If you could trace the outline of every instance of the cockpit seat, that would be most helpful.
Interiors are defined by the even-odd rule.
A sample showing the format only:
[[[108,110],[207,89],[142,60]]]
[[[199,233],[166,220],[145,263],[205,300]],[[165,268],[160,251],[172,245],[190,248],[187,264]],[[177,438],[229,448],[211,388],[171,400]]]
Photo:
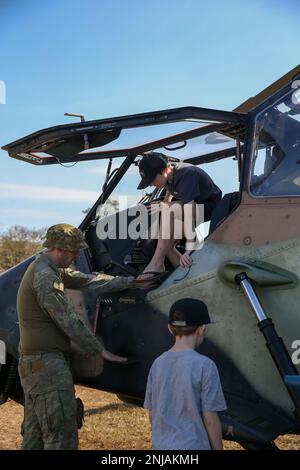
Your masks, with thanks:
[[[123,221],[127,222],[127,228],[136,216],[128,214],[128,208],[124,211],[118,212],[113,216],[108,216],[102,219],[104,227],[111,217],[111,227],[114,227],[115,236],[103,239],[97,235],[97,224],[91,224],[86,234],[86,239],[89,245],[92,256],[93,271],[103,271],[107,274],[115,276],[121,275],[130,275],[137,276],[144,269],[151,259],[154,253],[156,244],[156,239],[150,240],[143,238],[134,239],[128,236],[126,232],[120,236],[120,225]]]

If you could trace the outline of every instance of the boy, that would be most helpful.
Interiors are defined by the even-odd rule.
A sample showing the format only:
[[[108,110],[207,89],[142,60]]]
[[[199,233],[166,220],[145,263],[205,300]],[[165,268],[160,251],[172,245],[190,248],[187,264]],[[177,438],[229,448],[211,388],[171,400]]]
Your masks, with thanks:
[[[153,363],[149,373],[145,398],[144,407],[149,410],[150,419],[152,426],[152,441],[154,450],[223,450],[221,424],[217,412],[225,410],[226,406],[216,365],[212,360],[196,352],[195,349],[199,347],[204,338],[206,324],[212,323],[205,303],[199,300],[189,298],[185,298],[174,303],[170,309],[168,330],[175,336],[175,344],[171,349],[160,356]]]
[[[174,218],[182,220],[182,213],[186,210],[184,206],[192,204],[192,210],[194,222],[195,222],[196,204],[204,204],[204,221],[209,221],[213,210],[221,199],[222,193],[220,189],[205,171],[195,165],[179,162],[169,164],[167,158],[164,154],[156,152],[148,152],[141,160],[139,164],[139,171],[142,179],[137,189],[143,189],[151,185],[157,188],[166,188],[165,205],[161,204],[162,214],[161,220],[169,224],[170,217],[166,211],[171,203],[173,196],[180,200],[181,207],[176,207],[174,213]],[[192,263],[188,248],[182,256],[176,249],[175,246],[178,241],[171,236],[166,238],[161,234],[167,232],[172,232],[173,226],[169,231],[160,226],[160,235],[154,255],[152,259],[143,272],[138,278],[138,280],[151,280],[151,278],[165,271],[164,260],[166,255],[175,268],[178,265],[185,267],[190,267]],[[185,226],[183,231],[187,232]]]

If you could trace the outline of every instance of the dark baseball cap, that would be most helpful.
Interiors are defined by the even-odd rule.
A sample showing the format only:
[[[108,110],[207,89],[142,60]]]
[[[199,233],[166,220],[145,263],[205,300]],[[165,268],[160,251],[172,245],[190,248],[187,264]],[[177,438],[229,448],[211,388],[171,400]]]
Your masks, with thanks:
[[[149,152],[139,161],[139,168],[140,176],[143,178],[137,188],[138,189],[144,189],[150,185],[153,181],[155,179],[156,175],[160,173],[167,167],[168,161],[167,157],[163,154],[158,152]]]
[[[177,301],[171,306],[169,314],[169,324],[173,326],[178,326],[182,327],[189,326],[198,326],[206,324],[215,323],[210,317],[208,311],[206,304],[202,301],[197,299],[188,298],[184,298]],[[174,319],[175,313],[180,313],[182,318],[180,320]]]

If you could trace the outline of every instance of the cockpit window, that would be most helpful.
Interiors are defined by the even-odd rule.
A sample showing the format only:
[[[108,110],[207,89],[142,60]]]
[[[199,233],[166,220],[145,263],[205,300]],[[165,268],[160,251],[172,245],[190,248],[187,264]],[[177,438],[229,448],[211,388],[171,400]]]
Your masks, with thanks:
[[[300,81],[296,80],[292,85],[291,91],[285,95],[285,97],[262,112],[257,117],[256,124],[255,143],[250,180],[250,191],[254,196],[271,197],[300,196],[300,88]]]

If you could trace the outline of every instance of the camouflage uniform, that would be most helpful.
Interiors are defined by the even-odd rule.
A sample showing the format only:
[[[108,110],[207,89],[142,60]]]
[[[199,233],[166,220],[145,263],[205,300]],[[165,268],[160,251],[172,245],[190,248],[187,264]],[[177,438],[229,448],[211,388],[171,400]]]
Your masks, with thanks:
[[[77,413],[73,380],[66,357],[61,353],[50,353],[27,355],[21,355],[19,363],[19,371],[25,398],[24,434],[22,446],[22,450],[76,450],[78,446]]]
[[[92,288],[98,294],[132,287],[134,279],[130,277],[113,277],[100,274],[96,276],[57,267],[46,254],[41,253],[28,268],[22,280],[18,294],[17,304],[20,328],[20,347],[19,372],[25,397],[25,411],[24,434],[22,449],[78,449],[78,437],[75,394],[73,380],[69,365],[70,340],[74,341],[80,349],[93,354],[100,354],[104,348],[100,341],[90,332],[72,306],[66,300],[64,288],[77,289],[84,287]],[[66,224],[51,227],[47,232],[46,247],[55,247],[71,251],[76,251],[86,246],[81,232],[73,227]]]

